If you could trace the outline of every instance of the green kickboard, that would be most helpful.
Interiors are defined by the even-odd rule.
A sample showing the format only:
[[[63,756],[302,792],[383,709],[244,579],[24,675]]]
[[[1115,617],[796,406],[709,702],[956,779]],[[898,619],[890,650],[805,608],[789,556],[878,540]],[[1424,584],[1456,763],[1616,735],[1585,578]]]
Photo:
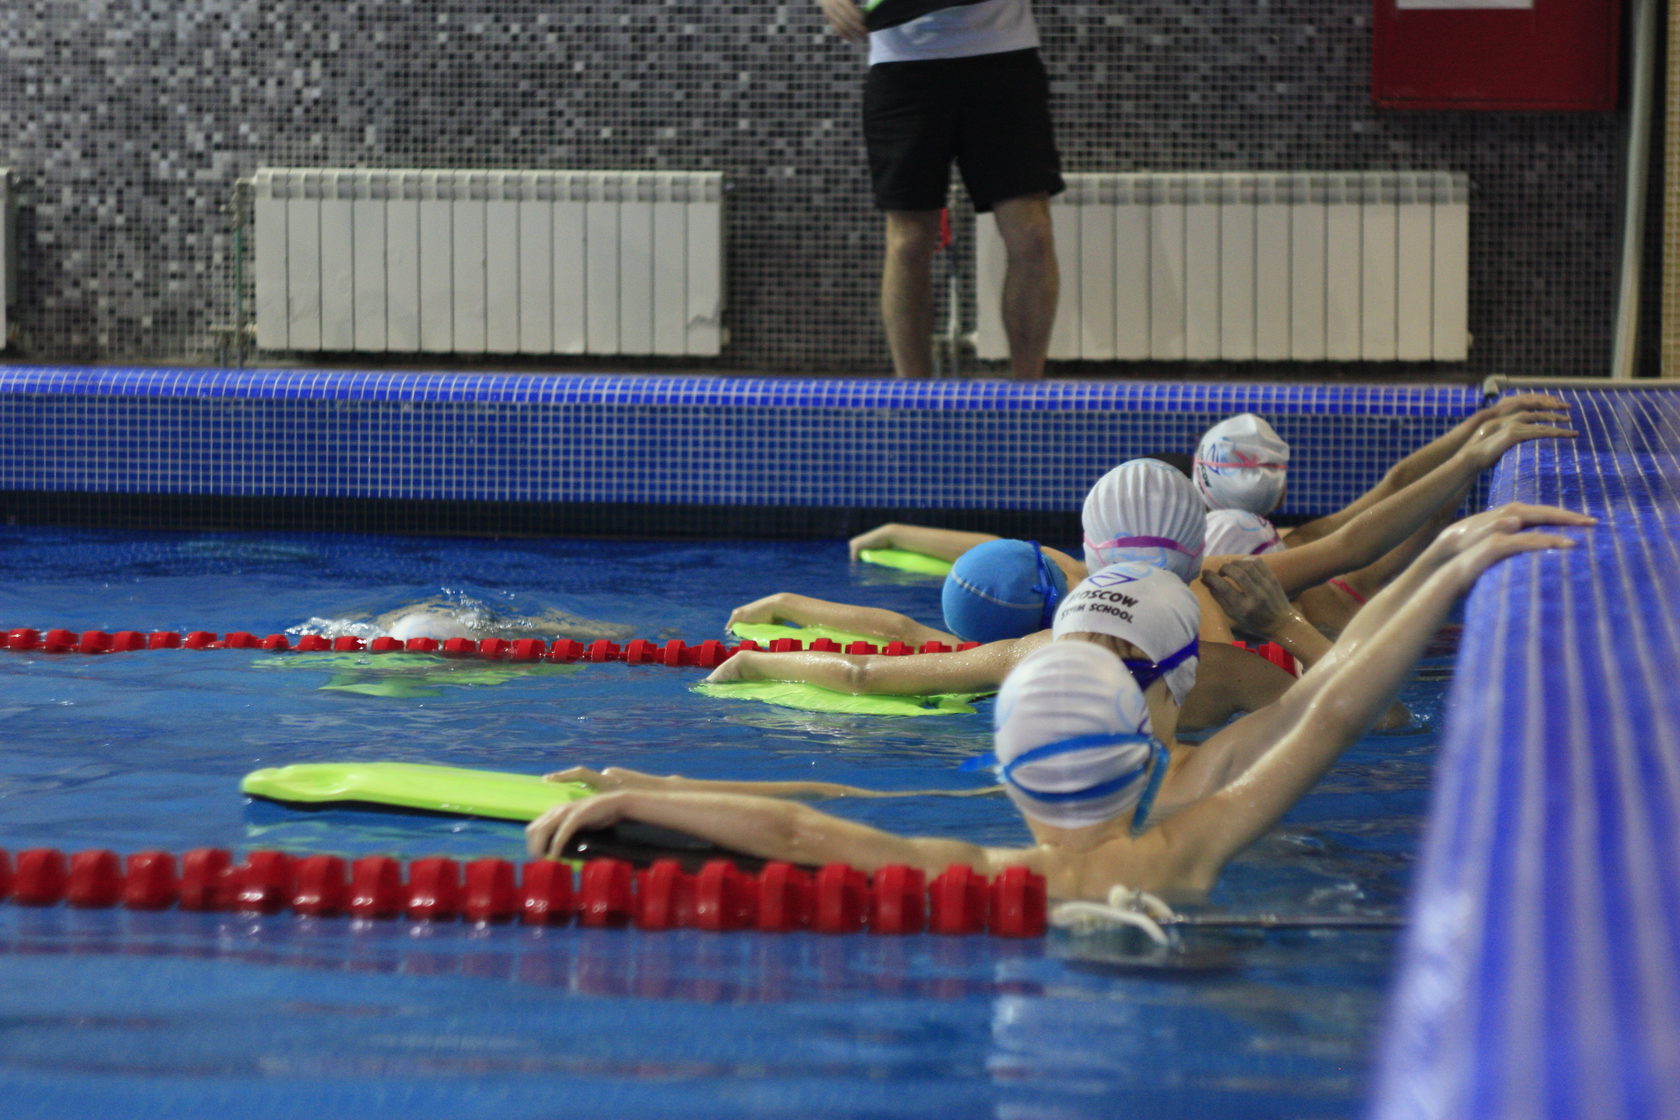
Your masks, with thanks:
[[[864,695],[838,692],[802,682],[760,681],[736,681],[696,685],[693,690],[705,696],[735,700],[755,700],[776,706],[812,712],[890,716],[917,716],[973,714],[972,701],[990,693],[937,694],[924,696]]]
[[[801,627],[771,623],[756,624],[748,623],[738,623],[731,628],[733,635],[741,639],[753,641],[767,647],[771,641],[786,638],[799,639],[808,648],[812,641],[825,638],[840,644],[842,648],[856,641],[863,641],[880,647],[888,643],[880,637],[858,634],[820,625]]]
[[[864,562],[908,572],[941,577],[948,575],[952,568],[952,562],[941,558],[894,548],[882,549],[864,549],[859,552],[858,558]]]
[[[338,803],[364,803],[458,815],[530,822],[553,806],[591,796],[595,791],[584,784],[547,782],[541,776],[421,764],[390,762],[300,764],[252,771],[240,783],[245,794],[281,802],[315,805]]]
[[[325,671],[332,674],[328,682],[317,687],[322,690],[345,692],[391,699],[428,699],[440,696],[445,687],[490,687],[533,676],[569,675],[580,671],[581,666],[540,662],[505,664],[445,660],[435,655],[396,653],[298,653],[256,660],[251,665],[260,668]]]

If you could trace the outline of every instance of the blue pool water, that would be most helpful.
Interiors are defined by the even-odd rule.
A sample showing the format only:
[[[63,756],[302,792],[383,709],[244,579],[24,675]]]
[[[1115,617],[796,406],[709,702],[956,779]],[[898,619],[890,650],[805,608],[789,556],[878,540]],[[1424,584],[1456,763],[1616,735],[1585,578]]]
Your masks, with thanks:
[[[0,906],[0,1084],[8,1117],[195,1116],[532,1117],[897,1115],[1075,1117],[1191,1115],[1345,1117],[1359,1113],[1394,936],[1387,932],[1190,933],[1178,967],[1114,967],[1112,940],[709,934],[383,923]],[[579,762],[712,777],[811,777],[887,788],[972,787],[986,780],[956,765],[986,747],[989,713],[896,720],[800,713],[694,695],[698,671],[614,664],[510,670],[499,680],[464,662],[383,667],[377,659],[236,651],[159,651],[97,657],[0,653],[0,703],[8,749],[0,754],[0,848],[276,848],[303,853],[518,857],[515,824],[345,811],[298,813],[243,801],[236,782],[255,767],[324,759],[396,759],[534,772]],[[282,631],[314,618],[349,622],[418,598],[453,595],[517,616],[555,609],[623,624],[644,638],[720,638],[729,607],[778,588],[877,604],[936,621],[937,582],[847,564],[842,542],[702,544],[106,533],[17,528],[0,529],[0,627]],[[1232,866],[1211,903],[1214,910],[1398,914],[1426,801],[1443,667],[1431,661],[1406,693],[1425,729],[1362,743],[1278,831]],[[830,803],[829,808],[888,828],[1015,844],[1027,833],[1000,797]],[[401,677],[402,698],[345,690]]]

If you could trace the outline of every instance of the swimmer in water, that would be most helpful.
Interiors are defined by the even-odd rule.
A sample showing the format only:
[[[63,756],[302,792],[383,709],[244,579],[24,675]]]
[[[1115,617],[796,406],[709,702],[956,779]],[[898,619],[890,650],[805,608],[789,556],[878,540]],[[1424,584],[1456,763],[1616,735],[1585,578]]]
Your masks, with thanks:
[[[1290,597],[1317,628],[1339,632],[1363,602],[1402,570],[1457,513],[1479,473],[1514,444],[1535,438],[1571,438],[1566,402],[1545,394],[1518,394],[1490,404],[1391,468],[1379,484],[1337,513],[1317,519],[1280,536],[1285,548],[1263,550],[1267,554],[1332,539],[1334,545],[1315,549],[1306,562],[1269,560]],[[1194,459],[1164,453],[1150,458],[1181,468],[1209,509],[1241,509],[1263,518],[1281,502],[1287,489],[1288,446],[1264,420],[1250,413],[1224,420],[1204,434]],[[966,551],[997,536],[890,522],[849,541],[853,560],[864,550],[895,547],[955,561]],[[1088,542],[1108,540],[1105,527],[1136,532],[1137,517],[1115,510],[1095,510],[1088,495],[1085,513]],[[1047,549],[1072,583],[1084,577],[1092,560],[1088,547],[1084,566],[1066,554]],[[1259,554],[1252,544],[1227,550],[1209,545],[1203,563],[1218,568],[1225,556]],[[1208,639],[1229,638],[1215,611],[1207,610]],[[1382,516],[1365,516],[1381,505]],[[1405,494],[1411,499],[1385,505]]]
[[[1061,595],[1052,576],[1060,574],[1025,542],[990,541],[959,558],[949,577],[944,592],[947,622],[986,619],[992,633],[1004,634],[976,647],[930,657],[899,657],[814,651],[778,653],[743,650],[718,667],[709,681],[754,680],[800,681],[835,691],[863,694],[915,695],[995,691],[1017,663],[1053,637],[1051,624]],[[1174,469],[1152,460],[1136,460],[1116,476],[1139,482],[1122,490],[1115,501],[1142,531],[1128,548],[1112,547],[1106,559],[1116,562],[1141,562],[1178,587],[1177,594],[1195,600],[1185,580],[1195,573],[1205,514],[1189,482]],[[1180,697],[1186,729],[1219,726],[1240,712],[1253,711],[1278,698],[1293,679],[1288,672],[1226,641],[1201,645],[1201,668],[1194,694]],[[943,634],[892,612],[865,610],[784,594],[738,608],[730,622],[793,621],[802,625],[864,623],[907,641],[951,641],[964,633]],[[1319,636],[1300,619],[1274,609],[1280,595],[1257,599],[1250,579],[1219,581],[1218,591],[1243,618],[1246,631],[1265,634],[1289,648]],[[999,549],[994,571],[985,572],[969,558],[981,559]],[[1308,645],[1299,656],[1310,663],[1318,650]],[[1012,602],[1007,610],[998,605],[1006,589]],[[1168,657],[1174,649],[1157,649],[1151,656]]]
[[[470,600],[457,601],[432,599],[400,607],[377,616],[367,625],[375,635],[387,635],[402,641],[417,637],[428,637],[442,642],[456,637],[477,640],[487,638],[517,639],[522,638],[593,640],[603,638],[616,641],[631,637],[632,627],[582,618],[564,611],[551,609],[532,616],[508,616],[500,614]]]
[[[1164,748],[1175,758],[1160,795],[1163,806],[1174,806],[1189,799],[1193,791],[1180,789],[1183,773],[1199,784],[1201,768],[1183,766],[1179,753],[1203,749],[1177,742],[1183,707],[1198,687],[1198,665],[1202,651],[1197,640],[1200,604],[1186,583],[1169,572],[1143,563],[1117,564],[1085,580],[1069,594],[1056,612],[1051,629],[1011,644],[1010,672],[1039,654],[1040,649],[1065,639],[1095,641],[1125,652],[1125,667],[1139,687],[1152,696],[1150,714]],[[644,788],[726,790],[784,796],[842,796],[861,792],[849,787],[826,791],[807,789],[804,783],[765,788],[749,783],[692,782],[682,778],[658,778],[622,770],[594,771],[576,768],[548,776],[552,780],[576,781],[602,788]],[[942,662],[965,657],[959,653],[934,657],[888,658],[874,663],[878,669],[937,670]],[[729,678],[729,664],[753,654],[745,650],[724,663],[712,679]],[[846,655],[818,654],[812,656],[832,664]],[[1149,692],[1148,685],[1162,680],[1166,688]],[[1239,655],[1248,661],[1266,664],[1249,654]],[[1255,569],[1264,580],[1264,568]]]
[[[1282,548],[1265,548],[1266,553],[1304,546],[1338,532],[1356,518],[1445,465],[1473,443],[1500,428],[1507,432],[1530,425],[1539,437],[1567,437],[1568,405],[1547,394],[1517,394],[1499,400],[1473,413],[1450,431],[1393,465],[1376,486],[1342,509],[1275,536]],[[1289,447],[1262,418],[1244,413],[1221,422],[1203,435],[1193,462],[1193,480],[1211,511],[1239,511],[1262,519],[1281,503],[1286,491]],[[1401,571],[1457,514],[1475,478],[1471,476],[1445,495],[1427,517],[1390,550],[1367,563],[1297,591],[1286,577],[1283,581],[1305,615],[1322,630],[1337,633],[1367,599]],[[1209,544],[1210,561],[1230,552],[1247,553],[1238,541],[1228,550]]]
[[[1573,546],[1571,538],[1533,526],[1589,526],[1595,519],[1556,508],[1514,504],[1465,519],[1444,532],[1354,619],[1335,649],[1277,703],[1226,728],[1176,761],[1164,742],[1174,715],[1169,675],[1189,659],[1142,686],[1123,662],[1147,658],[1147,652],[1111,631],[1125,620],[1105,611],[1070,614],[1068,626],[1104,626],[1040,646],[1006,681],[995,710],[994,752],[1000,777],[1033,837],[1030,848],[987,847],[951,838],[900,836],[779,798],[715,792],[621,788],[554,808],[527,827],[527,847],[533,857],[556,857],[577,832],[634,820],[679,830],[746,855],[807,865],[843,862],[870,874],[890,865],[908,865],[930,875],[964,864],[987,876],[1021,866],[1045,876],[1052,898],[1102,900],[1117,886],[1150,891],[1173,901],[1205,898],[1227,863],[1281,819],[1385,709],[1450,608],[1491,564],[1516,553]],[[1098,583],[1092,589],[1124,596],[1124,586]]]
[[[1417,482],[1380,502],[1329,535],[1302,547],[1248,558],[1226,558],[1200,578],[1206,529],[1206,506],[1193,484],[1172,466],[1154,459],[1131,460],[1111,470],[1093,486],[1082,507],[1086,571],[1118,562],[1143,561],[1190,581],[1203,606],[1199,635],[1203,644],[1201,685],[1185,705],[1181,724],[1187,728],[1219,727],[1237,713],[1257,711],[1281,696],[1294,678],[1284,670],[1230,644],[1238,631],[1278,643],[1304,666],[1325,657],[1331,643],[1298,611],[1275,611],[1271,585],[1274,579],[1286,601],[1306,587],[1376,560],[1410,535],[1449,495],[1458,491],[1515,442],[1559,433],[1561,429],[1524,420],[1520,413],[1501,419]],[[751,679],[800,681],[843,692],[909,695],[993,691],[1020,660],[1050,637],[1041,630],[930,659],[811,652],[786,653],[746,652],[719,667],[712,680]],[[771,598],[738,610],[732,621],[789,620],[808,624],[815,619],[787,608],[806,605]],[[1264,620],[1229,613],[1250,606],[1249,593],[1263,593],[1267,604]],[[1405,711],[1397,707],[1385,717],[1387,727],[1406,723]],[[1262,565],[1272,578],[1260,579]]]

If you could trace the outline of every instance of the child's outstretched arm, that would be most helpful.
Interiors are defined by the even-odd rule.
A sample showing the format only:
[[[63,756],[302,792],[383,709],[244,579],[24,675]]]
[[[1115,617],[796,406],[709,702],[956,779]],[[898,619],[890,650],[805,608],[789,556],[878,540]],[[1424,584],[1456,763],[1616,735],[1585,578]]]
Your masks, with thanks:
[[[1047,630],[1026,637],[989,643],[963,651],[902,656],[860,655],[815,651],[776,653],[760,651],[738,651],[706,677],[708,684],[745,680],[798,681],[844,693],[916,696],[952,692],[994,692],[1017,662],[1052,636]]]
[[[1560,426],[1567,426],[1568,403],[1547,394],[1531,393],[1505,397],[1476,411],[1448,432],[1397,462],[1373,488],[1341,510],[1298,526],[1286,538],[1290,548],[1322,538],[1384,499],[1404,489],[1442,464],[1469,442],[1483,425],[1519,412],[1529,412],[1548,417]]]
[[[635,790],[662,792],[698,792],[755,794],[766,797],[815,800],[848,797],[883,798],[937,796],[975,796],[996,793],[1001,786],[963,789],[877,790],[840,783],[805,780],[771,781],[697,779],[675,775],[659,776],[620,767],[609,767],[599,771],[587,767],[575,766],[544,775],[546,781],[585,784],[600,792]]]
[[[1271,568],[1289,598],[1332,577],[1367,566],[1401,544],[1511,447],[1518,443],[1539,438],[1571,438],[1576,432],[1553,424],[1550,412],[1518,411],[1482,426],[1460,449],[1424,477],[1359,514],[1330,535],[1311,543],[1267,554],[1261,559]]]
[[[727,624],[731,631],[738,624],[787,623],[803,627],[822,626],[891,641],[897,640],[918,646],[932,640],[954,645],[959,640],[952,634],[923,624],[903,614],[879,608],[840,603],[787,592],[778,592],[733,609]]]
[[[613,791],[555,807],[526,827],[527,848],[532,858],[559,858],[579,830],[599,829],[632,820],[674,829],[746,855],[810,866],[841,862],[869,873],[892,864],[909,865],[934,875],[951,865],[964,864],[983,874],[1022,860],[1022,854],[952,840],[903,837],[827,814],[797,802],[738,794],[681,792]]]
[[[1444,532],[1411,569],[1377,596],[1356,618],[1334,649],[1269,710],[1235,723],[1202,746],[1224,752],[1236,767],[1214,792],[1161,823],[1179,877],[1202,890],[1211,885],[1226,862],[1273,826],[1317,781],[1386,708],[1451,607],[1484,570],[1501,559],[1525,551],[1573,547],[1574,540],[1554,532],[1523,530],[1540,525],[1590,526],[1593,518],[1549,507],[1514,504],[1468,518]]]
[[[964,553],[977,545],[1000,539],[997,535],[899,523],[886,523],[851,539],[849,543],[849,554],[854,561],[863,550],[895,548],[953,562]]]

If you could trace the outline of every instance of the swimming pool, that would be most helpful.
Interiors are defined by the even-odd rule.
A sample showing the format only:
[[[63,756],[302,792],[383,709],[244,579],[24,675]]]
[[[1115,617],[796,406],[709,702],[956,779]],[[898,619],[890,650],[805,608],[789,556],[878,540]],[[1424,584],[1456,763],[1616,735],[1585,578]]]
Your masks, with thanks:
[[[1113,1115],[1354,1116],[1359,1110],[1394,937],[1388,931],[1195,932],[1175,967],[1103,960],[1124,945],[1108,940],[728,934],[560,929],[1,907],[0,1083],[16,1116],[294,1116],[305,1110],[356,1116],[895,1115]],[[236,781],[253,767],[320,758],[406,759],[535,772],[576,761],[718,777],[816,777],[888,788],[979,784],[956,765],[986,745],[988,712],[901,720],[802,713],[694,695],[697,671],[609,663],[470,682],[459,662],[383,670],[373,657],[168,650],[95,657],[0,654],[10,748],[0,766],[0,848],[274,848],[311,853],[516,857],[516,825],[347,811],[305,814],[243,801]],[[643,637],[717,638],[729,606],[782,586],[936,616],[935,583],[847,564],[839,541],[691,545],[306,535],[132,534],[12,527],[0,532],[0,616],[7,626],[277,632],[310,619],[358,619],[413,598],[449,592],[519,615],[551,607],[627,624]],[[1405,892],[1433,758],[1428,734],[1377,737],[1360,746],[1275,834],[1231,867],[1213,908],[1394,916]],[[1025,839],[1017,817],[996,797],[830,803],[872,824],[1007,843]],[[1438,716],[1443,665],[1431,661],[1407,694],[1428,724]],[[344,689],[403,675],[402,697]]]

